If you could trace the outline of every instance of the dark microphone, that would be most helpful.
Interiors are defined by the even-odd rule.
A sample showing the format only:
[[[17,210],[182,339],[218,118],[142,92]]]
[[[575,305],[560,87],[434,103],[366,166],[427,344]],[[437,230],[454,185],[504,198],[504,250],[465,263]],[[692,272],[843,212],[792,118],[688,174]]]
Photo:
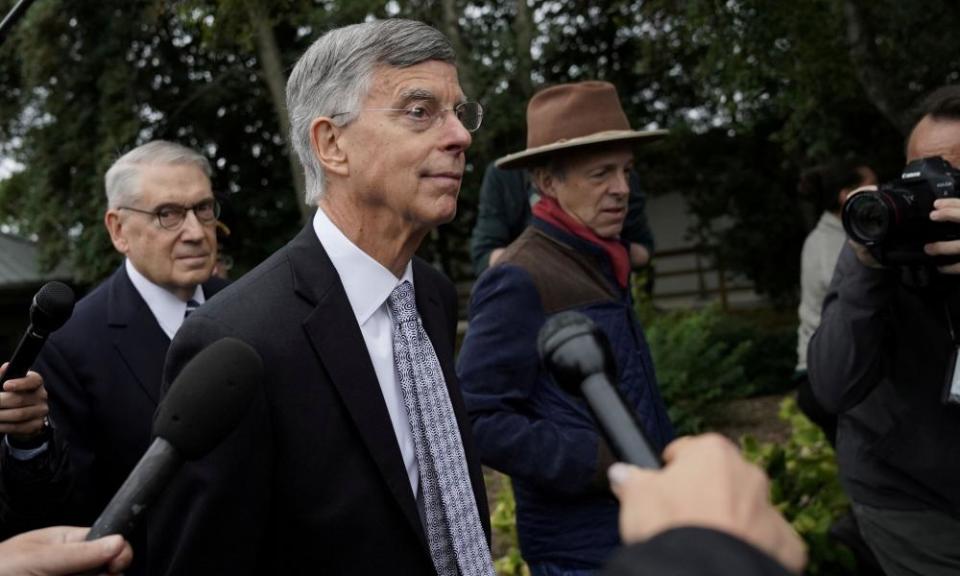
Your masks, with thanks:
[[[74,304],[74,293],[68,286],[60,282],[52,281],[42,286],[33,298],[30,308],[30,324],[19,343],[4,374],[0,378],[0,388],[7,380],[22,378],[33,364],[46,340],[50,334],[61,327],[72,315]]]
[[[540,330],[538,338],[538,348],[541,360],[559,386],[569,393],[584,397],[617,457],[624,462],[645,468],[657,469],[662,467],[662,461],[645,437],[633,412],[628,409],[618,390],[611,382],[615,377],[616,370],[615,361],[606,336],[589,318],[578,312],[569,311],[553,315]]]
[[[128,538],[142,513],[157,499],[185,459],[194,460],[206,454],[224,439],[238,424],[251,401],[255,388],[259,384],[263,370],[261,358],[248,344],[233,338],[224,338],[213,343],[198,353],[183,369],[161,402],[154,417],[152,432],[153,442],[89,531],[86,539],[91,540],[111,534],[121,534]]]

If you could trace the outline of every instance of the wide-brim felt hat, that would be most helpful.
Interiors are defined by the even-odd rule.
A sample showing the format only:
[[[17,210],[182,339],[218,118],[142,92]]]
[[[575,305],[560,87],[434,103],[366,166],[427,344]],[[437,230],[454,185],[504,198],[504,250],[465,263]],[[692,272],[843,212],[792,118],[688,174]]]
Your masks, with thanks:
[[[527,146],[525,150],[507,155],[497,160],[495,164],[498,168],[507,169],[527,168],[542,163],[550,155],[573,148],[619,142],[628,143],[657,140],[667,135],[667,130],[636,131],[632,129],[622,107],[615,88],[611,83],[599,81],[588,81],[553,86],[540,91],[531,98],[527,108]]]

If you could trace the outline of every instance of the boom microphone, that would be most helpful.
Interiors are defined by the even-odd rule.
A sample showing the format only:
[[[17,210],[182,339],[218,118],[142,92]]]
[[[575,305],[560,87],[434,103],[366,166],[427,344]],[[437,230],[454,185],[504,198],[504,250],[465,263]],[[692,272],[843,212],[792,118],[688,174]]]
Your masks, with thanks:
[[[621,461],[644,468],[658,469],[662,467],[662,461],[645,437],[632,411],[628,409],[618,391],[611,382],[611,377],[616,371],[613,355],[605,334],[586,316],[577,312],[569,311],[553,315],[540,330],[538,338],[538,350],[542,361],[557,383],[569,393],[583,396],[597,420],[613,451]]]
[[[238,424],[247,409],[263,371],[262,360],[255,350],[247,344],[234,338],[225,338],[215,342],[201,351],[183,368],[157,409],[152,428],[153,442],[89,531],[86,539],[91,540],[111,534],[121,534],[129,538],[136,523],[146,509],[157,499],[185,459],[194,460],[206,454],[224,439]]]
[[[14,352],[6,371],[0,378],[0,387],[8,380],[24,377],[36,359],[48,336],[62,326],[72,315],[74,304],[74,293],[68,286],[60,282],[52,281],[42,286],[33,298],[30,308],[30,324]]]

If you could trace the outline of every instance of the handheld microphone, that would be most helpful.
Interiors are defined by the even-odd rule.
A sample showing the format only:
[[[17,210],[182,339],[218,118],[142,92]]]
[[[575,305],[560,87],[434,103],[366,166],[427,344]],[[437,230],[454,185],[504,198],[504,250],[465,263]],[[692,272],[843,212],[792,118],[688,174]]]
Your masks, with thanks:
[[[152,433],[153,442],[89,531],[86,541],[112,534],[121,534],[128,538],[145,510],[157,499],[185,459],[194,460],[206,454],[224,439],[238,424],[249,405],[263,372],[262,360],[255,350],[247,344],[234,338],[225,338],[215,342],[198,353],[183,369],[160,404],[154,417]]]
[[[6,371],[0,378],[0,387],[8,380],[24,377],[36,359],[48,336],[62,326],[72,315],[74,304],[74,293],[68,286],[60,282],[52,281],[42,286],[33,298],[30,308],[30,324],[14,352]]]
[[[615,377],[616,367],[609,343],[604,333],[586,316],[578,312],[568,311],[551,316],[538,334],[538,350],[543,363],[559,386],[569,393],[584,397],[614,452],[621,461],[644,468],[657,469],[662,468],[662,461],[645,437],[633,412],[629,410],[612,381]]]

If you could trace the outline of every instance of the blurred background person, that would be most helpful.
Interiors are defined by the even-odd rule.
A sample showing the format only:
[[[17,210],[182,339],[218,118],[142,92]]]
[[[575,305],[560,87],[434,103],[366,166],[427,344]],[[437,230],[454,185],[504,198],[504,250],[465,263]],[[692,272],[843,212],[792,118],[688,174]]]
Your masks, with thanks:
[[[831,444],[835,444],[836,428],[836,417],[828,413],[818,405],[812,394],[807,376],[807,349],[809,341],[819,324],[822,305],[841,250],[847,239],[840,217],[842,206],[848,194],[856,188],[877,184],[876,174],[870,167],[854,159],[836,161],[807,170],[802,174],[798,188],[801,196],[814,202],[820,217],[815,227],[806,237],[801,254],[801,300],[798,311],[799,321],[795,379],[798,385],[798,405],[805,414],[823,429]]]

